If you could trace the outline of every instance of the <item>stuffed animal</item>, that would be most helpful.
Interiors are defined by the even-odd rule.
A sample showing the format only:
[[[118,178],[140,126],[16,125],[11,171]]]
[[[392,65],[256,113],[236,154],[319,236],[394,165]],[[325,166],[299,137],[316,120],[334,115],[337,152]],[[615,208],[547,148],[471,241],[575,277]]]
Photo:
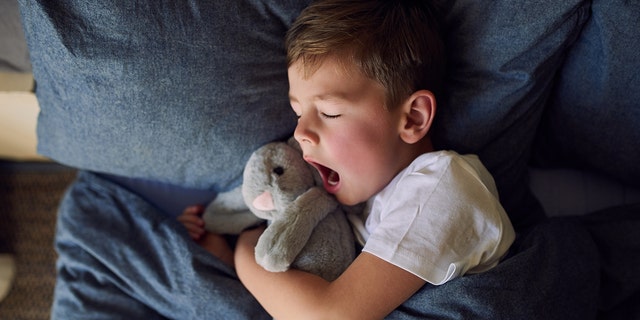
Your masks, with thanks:
[[[245,167],[241,192],[245,204],[255,216],[249,217],[236,200],[239,189],[234,190],[211,204],[205,211],[204,218],[208,231],[220,233],[238,233],[243,229],[256,223],[258,218],[268,220],[268,226],[260,238],[255,249],[256,261],[267,270],[274,272],[284,271],[291,267],[316,274],[330,281],[335,279],[345,270],[355,257],[354,236],[346,217],[345,208],[335,198],[324,190],[316,170],[304,161],[295,141],[290,139],[289,144],[282,142],[274,142],[261,147],[252,154]]]

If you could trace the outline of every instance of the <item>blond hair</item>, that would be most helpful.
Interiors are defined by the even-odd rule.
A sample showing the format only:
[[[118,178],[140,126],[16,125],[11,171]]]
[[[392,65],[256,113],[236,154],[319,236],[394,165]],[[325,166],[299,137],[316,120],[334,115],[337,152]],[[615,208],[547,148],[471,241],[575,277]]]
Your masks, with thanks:
[[[386,90],[386,108],[390,109],[396,107],[413,92],[423,89],[430,90],[437,96],[441,91],[445,65],[444,48],[440,33],[440,27],[436,10],[429,6],[429,1],[404,0],[375,0],[371,1],[345,0],[326,0],[314,2],[301,13],[288,32],[286,38],[287,59],[288,67],[299,60],[307,76],[312,75],[327,57],[335,57],[346,66],[355,66],[364,75],[380,83]]]

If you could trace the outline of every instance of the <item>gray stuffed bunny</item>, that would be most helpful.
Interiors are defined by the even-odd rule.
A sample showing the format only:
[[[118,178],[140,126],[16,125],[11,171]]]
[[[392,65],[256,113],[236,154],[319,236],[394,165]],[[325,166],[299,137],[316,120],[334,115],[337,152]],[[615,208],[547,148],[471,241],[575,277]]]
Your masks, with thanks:
[[[255,151],[246,164],[241,189],[244,202],[255,216],[249,217],[237,200],[238,190],[220,196],[206,209],[203,217],[209,231],[220,233],[238,233],[243,229],[256,223],[258,218],[267,220],[269,225],[259,239],[255,249],[256,261],[267,270],[274,272],[284,271],[291,267],[316,274],[330,281],[335,279],[345,270],[355,257],[354,239],[352,230],[348,223],[344,209],[335,198],[324,190],[315,169],[304,161],[295,141],[291,138],[289,143],[279,142],[270,143]]]

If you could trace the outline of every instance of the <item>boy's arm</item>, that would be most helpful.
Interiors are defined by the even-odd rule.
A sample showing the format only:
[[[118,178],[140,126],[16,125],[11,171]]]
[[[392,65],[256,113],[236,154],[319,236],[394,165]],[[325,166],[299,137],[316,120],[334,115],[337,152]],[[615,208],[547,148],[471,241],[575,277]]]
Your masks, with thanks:
[[[328,282],[318,276],[298,270],[291,269],[285,272],[272,273],[265,270],[255,262],[254,247],[264,228],[246,231],[239,237],[235,253],[236,270],[242,282],[268,312],[276,319],[338,319],[381,319],[400,305],[424,285],[425,281],[416,276],[373,255],[363,252],[337,280]]]

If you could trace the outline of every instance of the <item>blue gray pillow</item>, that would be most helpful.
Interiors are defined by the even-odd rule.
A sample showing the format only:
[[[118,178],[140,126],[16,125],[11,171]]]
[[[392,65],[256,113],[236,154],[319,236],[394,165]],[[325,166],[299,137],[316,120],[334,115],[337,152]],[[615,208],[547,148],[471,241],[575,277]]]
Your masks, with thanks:
[[[296,118],[289,106],[285,55],[283,42],[285,31],[308,1],[276,1],[272,3],[254,0],[214,1],[118,1],[100,2],[83,0],[33,1],[20,0],[37,86],[37,96],[42,109],[38,121],[38,152],[64,164],[83,169],[174,184],[180,186],[224,191],[240,184],[244,164],[253,150],[270,141],[287,138],[295,128]]]
[[[567,51],[574,42],[589,14],[589,2],[579,0],[547,2],[543,4],[527,1],[481,1],[460,0],[442,2],[446,12],[448,63],[448,77],[446,85],[446,97],[440,100],[436,118],[434,138],[440,148],[453,149],[463,153],[476,153],[494,176],[503,204],[516,228],[533,224],[544,217],[542,210],[528,188],[527,164],[531,154],[531,146],[544,108],[554,83],[554,77],[565,59]]]
[[[544,166],[576,167],[601,173],[633,186],[640,187],[640,1],[609,0],[593,2],[591,16],[575,45],[570,50],[565,64],[559,74],[558,81],[543,118],[536,144],[536,164]]]

